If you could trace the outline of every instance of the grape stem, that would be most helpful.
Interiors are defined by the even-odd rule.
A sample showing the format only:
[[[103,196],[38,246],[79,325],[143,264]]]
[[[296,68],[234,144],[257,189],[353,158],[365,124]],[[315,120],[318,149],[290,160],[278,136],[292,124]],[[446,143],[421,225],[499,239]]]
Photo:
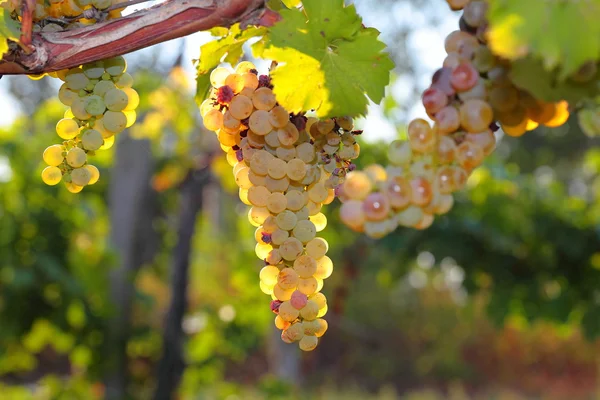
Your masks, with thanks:
[[[35,0],[25,0],[22,4],[21,36],[18,44],[25,53],[27,54],[31,53],[34,49],[32,45],[33,18],[33,14],[35,9],[36,4]]]
[[[279,15],[265,8],[265,0],[190,0],[184,1],[170,0],[155,6],[141,10],[124,17],[114,19],[89,26],[65,31],[33,33],[32,38],[33,51],[29,54],[23,49],[13,49],[0,60],[0,74],[37,74],[75,67],[84,64],[128,53],[163,42],[215,27],[228,27],[239,22],[242,26],[253,25],[269,26],[278,21]],[[133,0],[126,3],[119,3],[119,9],[128,4],[130,5],[140,0]]]

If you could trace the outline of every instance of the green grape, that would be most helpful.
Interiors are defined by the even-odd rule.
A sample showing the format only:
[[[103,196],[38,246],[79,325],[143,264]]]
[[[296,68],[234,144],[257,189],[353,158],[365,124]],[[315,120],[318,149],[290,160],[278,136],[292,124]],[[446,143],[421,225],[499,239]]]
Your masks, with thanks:
[[[125,109],[128,105],[129,101],[128,96],[126,92],[120,89],[115,88],[106,92],[104,96],[104,101],[108,110],[113,111],[121,111]]]
[[[117,87],[121,89],[126,88],[131,88],[133,84],[133,77],[128,73],[124,73],[114,82],[116,86]]]
[[[101,61],[97,61],[95,62],[89,63],[82,66],[83,73],[90,79],[100,79],[105,71],[104,68],[104,63]]]
[[[115,88],[116,87],[114,83],[112,81],[108,80],[100,80],[95,86],[93,90],[94,94],[99,96],[102,97],[110,90]]]
[[[126,128],[127,122],[127,118],[123,112],[117,111],[118,112],[112,111],[106,111],[103,118],[103,124],[106,130],[113,132],[117,134],[121,132]]]
[[[122,56],[118,56],[104,61],[105,70],[110,76],[114,77],[122,75],[126,71],[127,65],[125,60]],[[101,2],[107,2],[110,6],[110,0],[95,0],[96,3]],[[98,6],[95,7],[99,8]]]
[[[61,181],[62,177],[62,173],[60,169],[58,167],[54,166],[48,166],[43,170],[41,175],[42,177],[43,182],[48,185],[53,186],[57,184]]]
[[[90,173],[90,179],[88,183],[88,185],[92,185],[96,183],[99,179],[100,175],[98,168],[93,165],[88,164],[84,167],[87,168]]]
[[[103,145],[104,141],[103,137],[102,137],[101,133],[96,130],[92,129],[87,129],[89,130],[84,131],[81,137],[82,144],[84,149],[94,151],[98,150]]]
[[[127,105],[124,110],[128,111],[132,111],[136,109],[139,105],[140,99],[138,93],[134,89],[130,88],[123,88],[125,89],[121,89],[127,94],[128,101]]]
[[[64,148],[60,145],[52,145],[45,149],[43,155],[43,159],[46,164],[50,166],[56,166],[61,165],[64,159],[63,154]]]
[[[56,131],[59,136],[63,139],[68,140],[75,138],[79,133],[79,126],[76,120],[63,118],[57,123],[56,127]]]
[[[89,78],[84,74],[81,68],[73,68],[75,69],[70,69],[65,78],[65,83],[70,90],[77,91],[81,90],[85,88],[89,82]]]
[[[107,108],[104,101],[100,96],[96,95],[86,96],[85,107],[86,112],[93,116],[99,116],[103,115]]]
[[[63,83],[60,88],[58,94],[59,100],[65,105],[70,106],[74,100],[78,97],[77,93],[69,89],[66,83]]]
[[[66,159],[68,164],[72,167],[77,168],[81,167],[85,164],[87,160],[87,156],[84,150],[78,147],[75,147],[68,151]]]
[[[90,182],[91,178],[91,174],[90,170],[85,167],[80,167],[82,168],[76,168],[72,171],[71,172],[71,183],[72,183],[78,186],[85,186]]]

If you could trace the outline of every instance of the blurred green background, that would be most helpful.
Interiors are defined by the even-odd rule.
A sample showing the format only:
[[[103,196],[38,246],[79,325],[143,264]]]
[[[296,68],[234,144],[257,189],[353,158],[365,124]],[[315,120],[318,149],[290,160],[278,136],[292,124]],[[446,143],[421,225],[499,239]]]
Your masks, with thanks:
[[[57,83],[48,78],[34,82],[24,77],[3,77],[2,83],[19,111],[11,124],[0,129],[0,400],[59,399],[167,399],[170,388],[178,386],[176,399],[330,399],[335,400],[454,399],[600,399],[599,372],[600,288],[600,149],[578,129],[575,120],[558,129],[539,129],[518,139],[499,136],[498,150],[469,180],[468,189],[459,194],[454,209],[425,231],[402,229],[377,242],[350,231],[339,222],[337,201],[325,209],[330,223],[324,232],[336,270],[323,289],[329,300],[329,330],[316,350],[305,354],[279,340],[267,296],[260,291],[257,281],[261,263],[254,255],[254,229],[247,221],[230,170],[212,134],[203,129],[194,98],[184,41],[179,54],[166,57],[160,47],[129,57],[141,100],[137,122],[110,151],[99,152],[95,163],[101,169],[101,181],[77,195],[41,183],[42,149],[58,141],[53,128],[66,109],[56,99]],[[399,138],[435,65],[423,51],[442,52],[441,41],[457,21],[442,0],[384,1],[358,2],[368,23],[380,27],[398,66],[384,106],[373,110],[381,118],[364,122],[365,135],[359,164],[385,163],[386,141],[393,138],[378,133],[379,126],[390,126]]]

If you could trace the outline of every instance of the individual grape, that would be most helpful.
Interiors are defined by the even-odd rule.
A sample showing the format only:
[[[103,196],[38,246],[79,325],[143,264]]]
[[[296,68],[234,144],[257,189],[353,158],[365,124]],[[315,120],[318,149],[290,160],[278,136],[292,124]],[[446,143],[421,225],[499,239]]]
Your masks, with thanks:
[[[306,206],[307,202],[306,192],[301,191],[302,189],[301,187],[300,190],[292,190],[285,194],[287,201],[287,208],[292,211],[299,211]]]
[[[297,273],[300,278],[308,278],[314,275],[317,271],[317,263],[315,259],[309,256],[305,255],[301,255],[294,261],[293,268]]]
[[[483,161],[485,155],[482,149],[478,145],[474,143],[469,141],[465,141],[458,146],[456,152],[456,160],[460,165],[463,168],[467,170],[471,170],[475,168],[480,165]]]
[[[267,171],[268,175],[275,179],[282,179],[286,174],[287,163],[279,158],[272,158],[268,163],[267,167]]]
[[[453,96],[456,94],[455,90],[452,86],[450,80],[451,82],[452,69],[450,68],[444,67],[439,69],[433,74],[432,79],[432,83],[431,87],[439,90],[447,96]],[[460,53],[461,61],[464,57]],[[444,104],[439,107],[440,109],[447,104]]]
[[[317,322],[319,326],[318,327],[314,332],[315,337],[321,337],[324,335],[328,328],[328,324],[327,321],[321,318],[319,318],[315,321]]]
[[[306,305],[308,301],[308,296],[303,293],[297,290],[295,290],[292,294],[290,301],[290,303],[295,309],[300,310]]]
[[[133,83],[133,77],[128,73],[123,73],[114,83],[116,87],[120,88],[120,89],[132,87]]]
[[[296,147],[296,151],[297,157],[305,163],[310,163],[314,160],[315,156],[315,151],[314,147],[315,146],[310,143],[302,143]]]
[[[105,129],[116,134],[120,133],[126,128],[127,122],[127,118],[123,112],[119,111],[118,112],[112,111],[106,111],[102,119],[103,123]]]
[[[301,318],[308,321],[314,320],[316,319],[319,312],[319,308],[317,304],[313,301],[312,300],[308,300],[305,306],[301,309],[299,313]]]
[[[466,23],[470,26],[476,28],[480,26],[485,23],[485,19],[487,10],[487,5],[485,1],[476,0],[471,0],[464,8],[463,17]]]
[[[299,323],[294,323],[288,328],[282,332],[282,339],[284,342],[291,343],[301,341],[304,336],[303,328],[302,324],[298,322]]]
[[[279,192],[274,192],[276,193],[271,193],[267,199],[267,204],[266,206],[268,210],[274,214],[278,214],[286,210],[287,206],[287,201],[286,196]]]
[[[301,254],[303,250],[303,246],[301,242],[295,238],[291,237],[286,239],[279,249],[281,255],[284,260],[290,261],[294,260]]]
[[[300,313],[297,309],[293,307],[290,301],[285,301],[280,305],[279,310],[279,314],[278,314],[282,319],[286,321],[291,322],[297,319]]]
[[[288,124],[289,120],[289,115],[286,109],[280,106],[276,106],[269,111],[269,120],[272,126],[276,128],[283,128]]]
[[[279,285],[275,285],[273,288],[273,292],[272,294],[274,298],[283,301],[289,301],[294,291],[293,289],[291,290],[286,290],[282,289]]]
[[[426,229],[431,226],[434,220],[434,216],[430,214],[424,214],[422,218],[418,223],[413,226],[415,229],[422,230]]]
[[[471,142],[479,147],[483,150],[485,156],[490,155],[493,151],[495,147],[496,143],[496,139],[492,131],[489,129],[479,133],[469,133],[465,135],[465,140]]]
[[[402,209],[406,207],[410,204],[411,200],[411,187],[408,181],[404,177],[400,176],[392,179],[387,182],[386,187],[386,197],[389,201],[390,205],[395,209]]]
[[[454,167],[454,180],[455,190],[459,190],[461,189],[465,186],[468,176],[468,174],[463,168],[459,167]]]
[[[275,245],[280,245],[284,243],[289,237],[290,236],[288,231],[286,230],[278,229],[272,233],[271,236],[272,243]]]
[[[322,203],[327,199],[328,195],[328,190],[321,181],[309,186],[307,191],[310,200],[316,203]]]
[[[455,158],[456,150],[456,146],[455,141],[451,138],[447,136],[443,136],[438,139],[437,149],[437,153],[438,163],[443,164],[449,164],[453,162]],[[470,133],[466,136],[471,135]],[[476,133],[472,135],[477,135]]]
[[[278,314],[275,318],[275,325],[278,329],[283,330],[288,329],[286,328],[290,327],[291,323],[282,319]]]
[[[225,79],[224,85],[228,86],[229,87],[233,90],[233,92],[237,94],[243,90],[245,86],[245,81],[241,74],[233,73],[228,75]]]
[[[442,167],[438,169],[436,176],[437,189],[443,194],[448,194],[453,192],[454,188],[454,170],[450,167]]]
[[[88,113],[86,109],[87,101],[87,97],[79,97],[75,99],[71,105],[71,111],[75,118],[83,121],[88,120],[92,116]]]
[[[98,131],[91,129],[87,129],[81,136],[81,141],[84,149],[86,150],[95,151],[99,149],[103,145],[104,141],[103,137]]]
[[[50,166],[58,166],[63,163],[64,159],[63,155],[64,147],[60,145],[54,145],[47,147],[44,151],[43,155],[43,159],[46,164]]]
[[[317,230],[316,225],[312,221],[308,220],[300,220],[293,229],[293,233],[294,237],[301,241],[303,243],[307,243],[314,238],[315,238]]]
[[[100,177],[100,173],[97,167],[89,164],[84,167],[88,169],[88,170],[90,174],[90,179],[87,185],[91,185],[96,184]]]
[[[75,194],[80,192],[83,190],[83,186],[80,186],[70,182],[66,182],[65,185],[68,191]]]
[[[268,175],[265,179],[265,186],[272,192],[284,192],[288,189],[289,185],[289,178],[285,177],[281,179],[275,179],[269,176]]]
[[[555,110],[554,116],[551,119],[544,123],[545,126],[550,127],[557,127],[562,125],[567,122],[570,115],[568,108],[568,104],[565,100],[554,104]]]
[[[229,111],[233,117],[239,120],[242,120],[251,116],[253,109],[252,100],[245,96],[239,95],[233,98],[229,106]]]
[[[331,276],[333,269],[333,263],[327,255],[317,259],[317,271],[313,274],[314,278],[324,280]]]
[[[109,149],[113,146],[115,141],[115,137],[114,136],[110,136],[110,137],[104,139],[104,143],[99,150],[105,150]]]
[[[436,126],[438,134],[446,135],[454,132],[458,130],[460,126],[460,118],[458,110],[453,106],[447,106],[442,109],[435,115]]]
[[[59,136],[63,139],[68,140],[75,138],[79,133],[79,127],[78,123],[74,120],[65,118],[58,121],[56,127],[56,131]]]
[[[75,147],[68,151],[66,158],[67,162],[70,166],[74,168],[78,168],[82,166],[86,163],[87,159],[87,155],[86,155],[85,151],[77,147]]]
[[[297,290],[306,295],[309,296],[318,291],[319,282],[317,280],[314,276],[313,277],[305,278],[300,278],[299,281],[298,285]]]
[[[457,92],[461,92],[470,90],[476,85],[479,80],[479,72],[475,68],[470,62],[463,62],[452,70],[451,80],[451,84]]]
[[[299,344],[299,348],[303,351],[311,351],[315,349],[317,347],[318,343],[318,337],[309,335],[305,335],[300,339]]]
[[[464,102],[460,107],[460,116],[461,124],[468,132],[475,133],[483,131],[489,127],[493,120],[493,111],[489,104],[482,100],[476,99],[471,99]]]
[[[257,227],[263,224],[267,217],[271,215],[269,211],[266,207],[258,207],[254,206],[250,208],[248,216],[249,218],[250,223]]]
[[[270,286],[273,286],[277,283],[280,270],[276,267],[272,265],[268,265],[264,267],[260,270],[259,276],[260,280],[266,284]]]
[[[294,147],[293,146],[285,147],[281,146],[276,149],[275,154],[277,158],[285,162],[290,161],[296,157],[296,152]],[[285,175],[285,170],[284,173]]]
[[[447,53],[457,52],[467,59],[470,59],[475,50],[479,45],[478,41],[476,37],[468,33],[459,30],[451,32],[446,38],[444,45]]]
[[[480,46],[475,50],[474,57],[472,62],[475,68],[481,73],[486,73],[496,66],[497,62],[496,58],[489,48],[488,46]]]
[[[65,77],[65,83],[70,90],[77,92],[83,89],[85,89],[89,82],[89,78],[84,74],[81,68],[73,68],[68,71]]]
[[[42,181],[46,184],[50,186],[53,186],[59,183],[62,179],[62,173],[60,169],[58,167],[54,166],[48,166],[43,170],[41,175],[42,177]]]
[[[252,99],[253,104],[256,109],[261,110],[269,111],[275,106],[277,102],[275,96],[273,92],[270,88],[263,87],[256,89],[253,94]]]
[[[73,184],[80,186],[87,186],[91,179],[91,174],[89,170],[85,167],[80,167],[82,168],[76,168],[71,171],[71,179]]]
[[[133,126],[137,119],[137,113],[134,111],[123,111],[127,119],[126,128]]]
[[[272,131],[272,127],[269,121],[269,115],[267,111],[261,110],[256,110],[251,114],[249,121],[249,127],[255,134],[263,136]]]
[[[287,290],[295,289],[298,284],[299,280],[299,275],[295,269],[289,268],[284,268],[279,272],[278,276],[277,283],[282,289]]]
[[[423,92],[422,97],[422,102],[428,114],[432,115],[436,113],[443,108],[448,104],[448,95],[440,89],[435,87],[431,87]]]
[[[291,146],[298,140],[299,136],[299,132],[295,125],[289,122],[283,128],[277,129],[277,133],[279,141],[280,141],[281,145],[286,146]]]
[[[409,142],[404,141],[396,140],[391,142],[388,149],[388,158],[391,163],[395,165],[405,165],[411,162],[412,156],[412,151]]]
[[[102,80],[95,84],[93,91],[93,94],[102,97],[109,91],[116,88],[115,84],[112,81],[108,80]]]
[[[106,71],[110,76],[115,77],[122,75],[126,71],[127,65],[125,60],[122,56],[118,56],[105,60],[104,61],[104,67]],[[100,9],[102,7],[95,6]],[[110,2],[109,3],[110,6]]]
[[[415,119],[409,123],[407,130],[409,140],[412,147],[415,151],[423,153],[430,153],[435,147],[435,135],[428,122],[422,119]]]
[[[327,306],[327,301],[325,295],[319,292],[317,292],[310,296],[310,300],[311,300],[317,304],[319,310],[322,309]]]
[[[78,97],[77,93],[69,89],[66,83],[64,83],[60,88],[58,94],[59,100],[65,105],[70,106],[74,100]]]
[[[319,321],[315,319],[313,320],[306,320],[302,322],[302,326],[304,331],[304,334],[307,335],[315,336],[315,333],[320,330],[321,327],[319,322],[317,322]]]
[[[327,253],[328,249],[328,244],[326,240],[318,237],[313,239],[306,244],[306,254],[316,259],[323,257]]]
[[[351,199],[358,200],[363,200],[372,190],[373,186],[369,177],[365,172],[359,171],[353,171],[348,173],[345,180],[343,184],[343,190],[346,196]]]
[[[307,170],[305,162],[299,158],[295,158],[287,162],[285,169],[285,172],[289,178],[293,180],[298,181],[302,180],[306,174]]]
[[[217,67],[211,72],[210,76],[210,80],[211,84],[214,88],[218,88],[224,85],[227,77],[231,73],[228,69],[221,67]]]
[[[343,223],[353,229],[357,231],[362,231],[366,218],[363,209],[363,205],[362,201],[356,200],[350,200],[343,203],[340,208],[340,218]]]
[[[95,62],[89,63],[82,66],[82,70],[85,75],[90,79],[100,79],[105,71],[103,61],[97,61]]]
[[[407,227],[411,227],[415,225],[420,222],[423,216],[423,209],[418,206],[409,206],[409,207],[395,215],[399,225]]]
[[[127,96],[128,100],[127,106],[125,107],[123,111],[132,111],[138,108],[140,100],[139,95],[134,89],[130,88],[122,88],[124,89],[120,89],[125,92]]]
[[[433,195],[431,185],[427,179],[421,177],[417,177],[410,181],[411,191],[411,200],[414,205],[421,206],[425,206],[430,202]]]
[[[108,110],[113,111],[120,111],[124,110],[127,106],[129,101],[127,93],[123,90],[116,88],[107,91],[104,96],[104,102]]]
[[[310,216],[310,221],[314,223],[316,231],[319,232],[323,231],[327,225],[327,219],[325,215],[320,212],[312,216]]]
[[[267,258],[274,249],[270,244],[264,243],[257,243],[255,246],[255,253],[258,258],[262,260],[268,259]]]
[[[364,201],[362,205],[364,214],[367,220],[373,221],[377,221],[385,219],[389,215],[390,209],[390,203],[388,198],[384,194],[377,192],[368,195]]]
[[[248,199],[252,205],[261,207],[265,207],[267,204],[267,200],[270,194],[271,194],[266,187],[262,186],[251,186],[248,190]]]
[[[241,75],[242,77],[244,89],[242,91],[245,89],[249,89],[253,90],[257,89],[259,84],[259,80],[256,74],[249,72],[248,72]]]

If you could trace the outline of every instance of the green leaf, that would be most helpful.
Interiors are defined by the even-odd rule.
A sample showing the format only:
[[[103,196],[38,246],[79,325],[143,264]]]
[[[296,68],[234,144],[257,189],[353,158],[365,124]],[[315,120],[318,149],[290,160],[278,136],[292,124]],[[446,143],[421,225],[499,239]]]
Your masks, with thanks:
[[[390,78],[390,70],[395,66],[387,54],[383,52],[385,45],[378,40],[379,32],[374,29],[362,27],[362,22],[353,5],[344,8],[343,0],[304,0],[304,9],[281,10],[282,21],[273,26],[263,40],[253,47],[253,53],[257,56],[277,61],[279,65],[271,72],[276,96],[279,103],[290,111],[295,113],[315,109],[320,118],[338,115],[362,116],[367,112],[368,98],[377,104],[383,99],[385,90]]]
[[[10,16],[10,12],[1,6],[6,0],[0,0],[0,58],[9,50],[8,44],[8,40],[18,41],[20,36],[20,22],[13,20]]]
[[[561,80],[557,70],[549,71],[545,68],[541,60],[530,57],[513,61],[511,72],[511,78],[516,85],[528,91],[537,98],[547,101],[555,102],[561,100],[566,100],[571,103],[574,104],[585,98],[592,97],[597,93],[600,86],[600,74],[597,74],[595,78],[586,83],[577,83],[570,80]]]
[[[197,73],[197,87],[195,99],[199,105],[206,99],[210,88],[210,73],[223,61],[227,62],[231,64],[236,64],[240,59],[243,53],[243,46],[246,41],[254,37],[265,35],[266,29],[262,27],[249,27],[242,31],[239,24],[235,24],[228,30],[224,28],[217,28],[212,30],[211,33],[225,35],[220,38],[205,44],[200,49],[200,58],[198,62]]]
[[[529,55],[543,60],[543,65],[549,70],[560,66],[559,79],[564,79],[588,61],[598,60],[600,56],[600,26],[597,22],[597,17],[600,13],[600,0],[576,1],[518,0],[491,0],[488,15],[489,25],[488,38],[489,44],[494,53],[506,58],[513,60]]]

